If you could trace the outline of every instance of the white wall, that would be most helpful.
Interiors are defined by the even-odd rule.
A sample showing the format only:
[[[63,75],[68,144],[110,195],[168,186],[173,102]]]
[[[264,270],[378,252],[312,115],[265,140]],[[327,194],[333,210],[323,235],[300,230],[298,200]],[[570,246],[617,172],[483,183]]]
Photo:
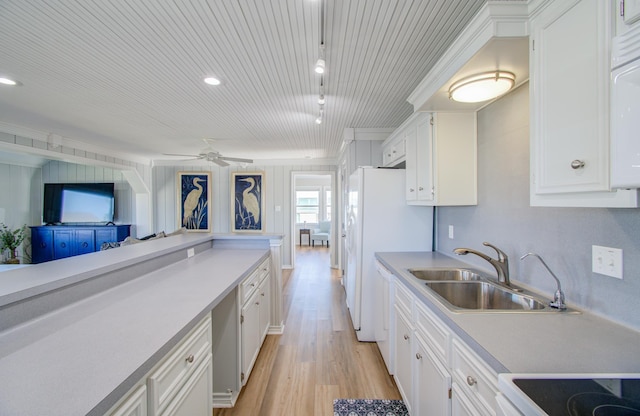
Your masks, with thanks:
[[[36,167],[28,167],[5,164],[0,164],[0,209],[0,221],[10,228],[14,229],[24,225],[29,226],[39,224],[39,215],[31,209],[35,206],[42,210],[42,193],[39,191],[42,187],[41,170]],[[28,245],[25,246],[27,260],[30,260],[30,249]],[[5,253],[0,253],[0,263],[6,259]],[[20,248],[19,256],[23,257],[25,254]]]
[[[176,180],[178,171],[188,171],[192,172],[207,171],[212,172],[212,199],[211,203],[212,213],[212,228],[214,233],[229,233],[231,229],[231,172],[238,171],[244,171],[248,172],[261,171],[265,173],[265,184],[263,189],[265,200],[265,210],[264,217],[266,233],[284,234],[283,255],[283,266],[288,267],[292,264],[290,249],[292,240],[291,223],[291,204],[291,171],[335,171],[336,167],[332,165],[305,165],[267,166],[253,165],[243,168],[236,166],[231,166],[223,168],[213,165],[155,166],[152,171],[154,188],[152,193],[154,209],[155,225],[154,232],[165,231],[172,231],[180,227],[177,217],[177,195]]]
[[[439,207],[437,221],[438,231],[438,251],[451,255],[455,247],[469,247],[481,250],[493,256],[492,250],[481,245],[483,241],[491,242],[509,254],[512,278],[551,294],[555,289],[555,283],[546,270],[533,257],[520,262],[519,257],[530,251],[540,254],[561,281],[568,301],[611,319],[640,330],[640,209],[561,208],[529,207],[529,128],[528,83],[509,94],[478,112],[478,205],[470,207]],[[591,250],[592,244],[624,249],[624,281],[592,273]],[[495,273],[486,261],[472,255],[462,258]],[[448,225],[454,225],[454,240],[448,238]]]

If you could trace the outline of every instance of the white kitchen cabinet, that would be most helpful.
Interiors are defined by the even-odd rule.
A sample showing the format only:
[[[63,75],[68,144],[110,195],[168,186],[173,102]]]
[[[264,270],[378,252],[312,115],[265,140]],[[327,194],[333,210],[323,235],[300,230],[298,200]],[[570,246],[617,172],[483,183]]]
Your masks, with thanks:
[[[494,415],[497,407],[495,399],[498,392],[497,385],[497,374],[480,358],[432,311],[415,296],[404,283],[396,278],[394,300],[396,329],[395,336],[395,367],[394,378],[407,408],[412,416],[449,415]]]
[[[640,25],[640,0],[617,0],[616,13],[617,18],[616,23],[616,35],[620,35],[625,33],[636,26]]]
[[[449,371],[429,346],[427,342],[418,334],[416,334],[415,345],[415,360],[414,395],[415,399],[414,408],[414,415],[446,415],[450,414],[451,408],[450,393],[451,395],[451,377]]]
[[[119,404],[116,405],[114,410],[107,412],[107,415],[112,416],[147,416],[147,400],[146,387],[144,384],[134,388],[132,392]]]
[[[400,308],[396,304],[395,315],[395,321],[396,333],[394,338],[395,342],[394,379],[403,399],[404,403],[411,415],[412,413],[413,395],[413,367],[414,363],[412,359],[414,331],[409,319]]]
[[[241,285],[241,299],[243,300],[240,319],[241,327],[241,377],[242,385],[245,385],[259,353],[263,341],[269,328],[270,318],[270,269],[268,259],[251,274]]]
[[[622,191],[611,192],[609,183],[610,105],[609,92],[613,2],[593,0],[573,0],[560,2],[551,2],[531,21],[530,100],[531,206],[637,207],[636,191]]]
[[[415,205],[441,206],[460,205],[477,205],[477,133],[475,113],[429,113],[417,112],[404,127],[406,144],[406,199],[408,204]]]
[[[404,136],[398,132],[394,132],[389,138],[382,143],[382,161],[384,167],[393,167],[404,161],[406,152]]]
[[[188,414],[193,415],[210,416],[212,407],[212,389],[211,362],[212,352],[211,341],[212,337],[211,316],[208,314],[160,363],[147,379],[148,403],[148,414],[152,416]],[[180,409],[198,409],[198,412],[186,413]],[[206,388],[207,395],[200,394],[203,388]],[[200,374],[206,372],[206,376]],[[199,380],[204,377],[204,381]],[[203,383],[207,384],[203,387]]]

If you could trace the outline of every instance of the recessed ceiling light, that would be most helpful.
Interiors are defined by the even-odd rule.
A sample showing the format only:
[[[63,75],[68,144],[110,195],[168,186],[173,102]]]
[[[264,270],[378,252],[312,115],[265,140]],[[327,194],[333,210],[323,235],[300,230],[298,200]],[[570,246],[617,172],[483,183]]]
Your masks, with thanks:
[[[210,85],[220,85],[221,81],[219,79],[212,77],[208,77],[204,79],[204,82]]]
[[[2,77],[0,77],[0,84],[15,86],[19,84],[17,81],[8,78]]]

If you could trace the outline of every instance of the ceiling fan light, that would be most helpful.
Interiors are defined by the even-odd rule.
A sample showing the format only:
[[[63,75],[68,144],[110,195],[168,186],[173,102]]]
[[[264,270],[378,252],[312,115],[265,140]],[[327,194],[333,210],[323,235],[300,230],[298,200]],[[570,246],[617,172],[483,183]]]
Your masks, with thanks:
[[[221,81],[218,79],[214,77],[208,77],[204,79],[204,82],[207,84],[217,86],[215,85],[220,85]]]
[[[318,60],[315,67],[315,72],[319,74],[323,74],[325,71],[325,63],[324,59],[318,59]]]
[[[460,80],[451,85],[449,92],[449,98],[457,102],[472,103],[486,101],[497,97],[509,91],[515,85],[515,75],[509,71],[494,71],[477,74]]]

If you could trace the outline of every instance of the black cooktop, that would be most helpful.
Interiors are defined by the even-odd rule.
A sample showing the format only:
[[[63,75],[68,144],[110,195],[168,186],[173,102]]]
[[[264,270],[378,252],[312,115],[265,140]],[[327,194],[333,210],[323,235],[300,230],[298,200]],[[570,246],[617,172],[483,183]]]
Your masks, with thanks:
[[[513,382],[542,409],[549,415],[558,416],[640,416],[640,379],[573,379],[514,379]]]

